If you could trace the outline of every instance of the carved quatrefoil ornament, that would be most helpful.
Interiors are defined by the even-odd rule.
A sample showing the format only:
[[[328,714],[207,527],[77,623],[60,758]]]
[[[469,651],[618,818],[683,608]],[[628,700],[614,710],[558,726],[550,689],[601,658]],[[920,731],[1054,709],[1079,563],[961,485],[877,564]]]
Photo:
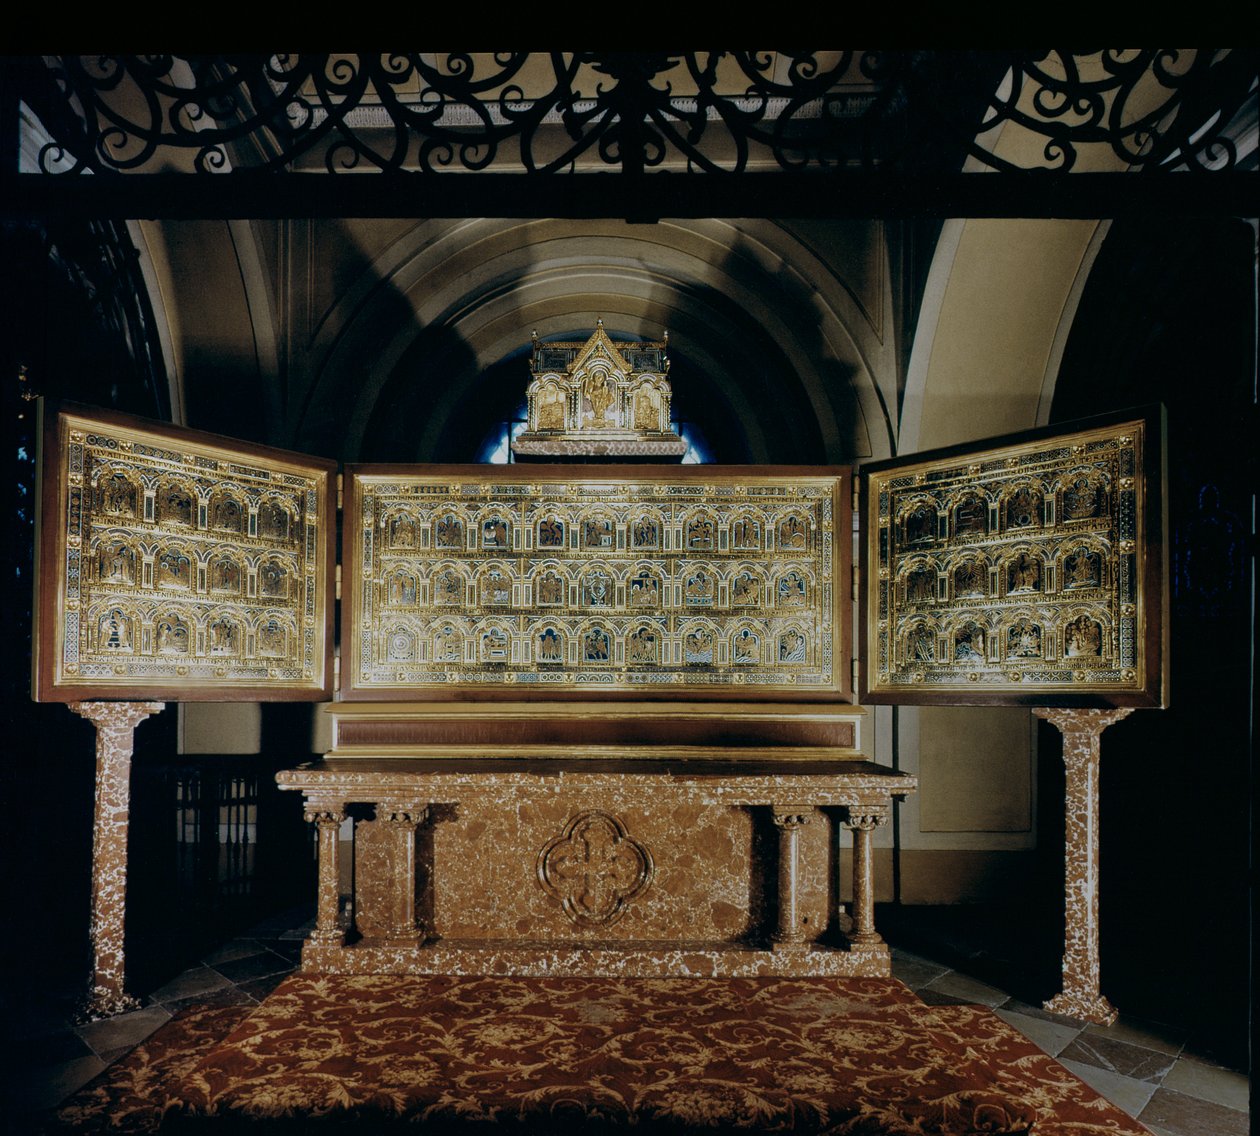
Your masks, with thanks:
[[[538,877],[545,890],[557,900],[570,920],[580,926],[607,926],[617,921],[624,913],[629,902],[643,892],[651,882],[654,869],[651,854],[645,846],[630,836],[620,818],[598,810],[587,810],[571,818],[561,835],[548,842],[539,853],[537,864]]]

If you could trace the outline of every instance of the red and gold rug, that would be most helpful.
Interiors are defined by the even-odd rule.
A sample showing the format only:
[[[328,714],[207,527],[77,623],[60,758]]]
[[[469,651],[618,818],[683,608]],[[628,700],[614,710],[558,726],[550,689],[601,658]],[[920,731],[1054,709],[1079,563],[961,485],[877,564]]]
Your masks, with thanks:
[[[177,1057],[166,1032],[191,1028],[178,1018],[62,1111],[76,1110],[81,1131],[92,1119],[150,1124],[149,1131],[232,1127],[293,1129],[344,1125],[374,1132],[403,1125],[444,1131],[488,1128],[547,1133],[635,1127],[642,1131],[784,1131],[899,1136],[1025,1133],[1035,1136],[1137,1135],[1146,1131],[987,1010],[971,1006],[928,1007],[895,979],[545,979],[300,975],[291,977],[245,1018],[220,1020],[227,1032]],[[118,1097],[118,1113],[100,1110],[110,1092]]]

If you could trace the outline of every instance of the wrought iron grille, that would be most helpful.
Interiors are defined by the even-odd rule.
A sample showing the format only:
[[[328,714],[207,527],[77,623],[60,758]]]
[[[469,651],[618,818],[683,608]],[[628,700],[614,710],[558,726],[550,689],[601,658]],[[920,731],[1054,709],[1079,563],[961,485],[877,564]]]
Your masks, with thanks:
[[[979,169],[1084,169],[1098,147],[1128,168],[1230,169],[1240,158],[1230,123],[1256,99],[1257,54],[1240,49],[1140,50],[729,52],[632,53],[562,52],[64,56],[8,63],[20,69],[19,95],[48,135],[24,170],[43,173],[273,170],[556,173],[607,170],[733,174],[757,171],[958,170],[966,159]],[[1023,130],[1036,144],[1011,157],[999,142],[1003,131]]]

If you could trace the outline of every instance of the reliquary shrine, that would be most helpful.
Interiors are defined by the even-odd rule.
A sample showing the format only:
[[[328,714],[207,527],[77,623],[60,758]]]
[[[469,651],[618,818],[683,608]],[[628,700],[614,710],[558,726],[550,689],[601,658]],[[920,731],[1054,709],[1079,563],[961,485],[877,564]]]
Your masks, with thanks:
[[[861,468],[581,465],[347,467],[338,510],[334,463],[80,407],[45,412],[35,693],[40,700],[332,700],[333,747],[323,761],[280,774],[320,833],[318,923],[303,955],[306,969],[351,972],[650,974],[887,974],[888,954],[873,921],[872,837],[916,779],[863,758],[862,701],[1117,707],[1163,704],[1165,671],[1160,416],[1150,411]],[[539,454],[660,453],[674,445],[665,343],[614,344],[600,326],[587,343],[534,344],[526,442],[561,446]],[[341,531],[339,676],[334,683],[335,548]],[[855,482],[860,482],[858,639],[854,650]],[[838,871],[851,839],[851,874]]]
[[[315,697],[329,689],[331,641],[326,609],[332,573],[330,535],[334,530],[333,463],[257,448],[249,454],[212,436],[145,423],[103,411],[70,409],[47,421],[43,441],[46,457],[56,456],[57,473],[44,479],[40,523],[41,565],[54,565],[58,587],[41,591],[35,663],[37,692],[43,697],[117,697],[119,688],[142,689],[149,698]]]
[[[611,341],[600,320],[593,335],[586,342],[540,341],[534,333],[527,399],[527,428],[511,443],[518,460],[602,457],[657,459],[675,459],[684,453],[687,445],[672,427],[672,389],[669,377],[668,332],[662,340],[628,343]]]
[[[582,692],[810,692],[835,694],[846,660],[834,594],[846,585],[838,544],[846,539],[842,478],[830,470],[675,467],[667,474],[628,467],[579,478],[572,467],[536,466],[524,478],[509,467],[349,469],[346,531],[355,533],[350,605],[359,617],[347,631],[343,689],[349,698],[461,687],[486,690]]]

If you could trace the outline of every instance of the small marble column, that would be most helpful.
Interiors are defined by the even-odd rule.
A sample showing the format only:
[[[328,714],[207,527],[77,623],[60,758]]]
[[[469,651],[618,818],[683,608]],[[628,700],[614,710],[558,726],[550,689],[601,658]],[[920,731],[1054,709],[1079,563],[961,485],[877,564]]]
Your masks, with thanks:
[[[873,831],[878,826],[888,822],[887,810],[851,809],[846,824],[854,833],[853,880],[853,925],[848,937],[851,943],[864,946],[882,943],[882,938],[874,927]]]
[[[804,950],[809,946],[798,918],[799,844],[800,829],[811,820],[812,810],[810,806],[776,806],[772,809],[774,822],[779,829],[778,896],[778,924],[772,945],[774,950]]]
[[[391,908],[393,915],[390,938],[401,943],[419,945],[425,934],[416,923],[416,829],[427,819],[428,811],[427,806],[379,806],[378,815],[384,815],[395,835],[393,897]]]
[[[1100,735],[1108,726],[1129,716],[1131,709],[1083,710],[1036,708],[1032,713],[1058,727],[1063,737],[1063,757],[1066,769],[1065,802],[1065,946],[1062,966],[1063,990],[1044,1004],[1047,1010],[1105,1026],[1114,1023],[1118,1012],[1100,992],[1099,913],[1099,791]]]
[[[307,821],[316,824],[318,830],[317,907],[316,927],[308,941],[314,946],[342,946],[345,941],[345,932],[339,921],[340,872],[340,827],[345,817],[344,808],[316,802],[308,804],[304,815]]]
[[[68,709],[94,723],[96,731],[96,767],[91,904],[89,931],[93,957],[93,971],[90,990],[78,1016],[85,1022],[111,1016],[139,1007],[139,1002],[125,993],[125,957],[124,953],[130,762],[134,749],[134,729],[141,722],[165,708],[162,702],[71,702]]]

